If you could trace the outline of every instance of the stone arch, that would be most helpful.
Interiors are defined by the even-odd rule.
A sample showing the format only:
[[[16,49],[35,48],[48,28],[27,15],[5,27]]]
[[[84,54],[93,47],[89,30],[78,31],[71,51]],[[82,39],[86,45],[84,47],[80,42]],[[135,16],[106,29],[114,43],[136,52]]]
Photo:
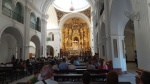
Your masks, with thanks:
[[[24,17],[23,19],[24,15],[24,11],[23,6],[20,2],[17,2],[15,7],[14,10],[13,18],[19,22],[23,23]]]
[[[132,6],[130,0],[122,0],[124,1],[117,0],[113,0],[111,7],[110,16],[110,25],[111,29],[110,27],[111,33],[112,34],[119,35],[123,35],[124,29],[124,28],[126,24],[129,19],[124,15],[124,11],[130,11],[128,12],[132,11]]]
[[[69,19],[69,18],[76,17],[82,18],[82,19],[86,21],[90,29],[91,25],[90,26],[91,23],[88,18],[84,15],[80,13],[70,13],[72,14],[68,14],[61,18],[63,19],[60,20],[59,27],[59,28],[63,28],[62,27],[65,21]]]
[[[134,24],[132,20],[129,20],[126,25],[124,30],[124,34],[125,38],[124,37],[125,48],[126,60],[129,61],[135,61],[134,56],[135,53],[133,52],[136,50],[136,46],[135,35],[134,28]]]
[[[47,14],[47,12],[50,6],[54,1],[55,0],[49,0],[47,1],[43,4],[42,9],[43,14]],[[97,7],[94,5],[95,1],[91,0],[87,0],[91,6],[93,10]]]
[[[0,30],[0,40],[2,35],[2,34],[6,28],[11,28],[9,27],[14,28],[20,32],[22,38],[23,38],[23,34],[21,30],[16,26],[14,27],[10,24],[6,25]]]
[[[51,56],[54,57],[54,49],[51,45],[47,45],[47,56]]]
[[[36,49],[35,50],[35,57],[40,57],[40,40],[38,36],[34,35],[32,37],[31,35],[30,41],[32,41],[35,45]]]
[[[131,12],[132,10],[131,0],[113,0],[111,5],[110,18],[110,26],[109,24],[110,28],[111,42],[111,48],[112,46],[110,53],[111,51],[113,66],[114,69],[118,69],[119,67],[120,71],[120,72],[124,72],[127,71],[126,62],[126,60],[124,52],[124,34],[123,36],[124,32],[124,29],[126,24],[129,19],[130,18],[128,18],[124,15],[124,11],[126,11]]]
[[[0,41],[1,39],[0,46],[0,53],[2,57],[3,55],[4,60],[0,60],[0,61],[5,62],[10,62],[11,60],[11,56],[14,55],[17,57],[15,58],[23,58],[23,38],[22,34],[18,28],[14,28],[14,27],[9,26],[5,28],[3,28],[2,32],[1,30],[0,38],[1,36]]]

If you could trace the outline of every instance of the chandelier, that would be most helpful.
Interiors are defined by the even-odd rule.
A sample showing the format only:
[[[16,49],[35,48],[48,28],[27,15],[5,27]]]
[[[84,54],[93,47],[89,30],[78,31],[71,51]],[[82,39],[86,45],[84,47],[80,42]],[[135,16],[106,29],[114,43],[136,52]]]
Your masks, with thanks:
[[[75,10],[73,6],[72,0],[71,0],[71,4],[70,11],[74,11]]]

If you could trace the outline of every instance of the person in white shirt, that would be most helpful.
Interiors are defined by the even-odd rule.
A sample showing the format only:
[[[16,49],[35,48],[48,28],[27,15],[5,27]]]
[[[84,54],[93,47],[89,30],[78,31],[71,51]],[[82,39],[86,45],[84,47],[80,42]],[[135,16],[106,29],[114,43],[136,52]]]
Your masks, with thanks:
[[[40,74],[43,79],[43,80],[40,81],[34,84],[58,84],[58,82],[57,82],[53,80],[52,81],[53,73],[53,69],[51,65],[47,65],[43,66],[43,67],[40,73]]]

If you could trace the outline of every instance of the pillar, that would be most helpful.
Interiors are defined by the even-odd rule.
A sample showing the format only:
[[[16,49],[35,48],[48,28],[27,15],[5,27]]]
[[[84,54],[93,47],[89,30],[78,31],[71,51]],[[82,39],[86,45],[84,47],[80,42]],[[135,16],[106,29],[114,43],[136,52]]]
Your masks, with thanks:
[[[111,34],[110,32],[111,32],[110,28],[109,24],[110,26],[109,21],[110,21],[109,14],[109,10],[110,12],[109,7],[109,1],[108,0],[104,0],[104,4],[105,12],[104,10],[106,20],[105,21],[105,25],[106,37],[106,41],[105,42],[106,46],[106,50],[105,48],[106,52],[106,59],[108,60],[112,60],[112,56],[111,43],[111,36],[110,38]]]
[[[0,16],[2,13],[2,0],[0,0]]]
[[[24,39],[23,52],[23,57],[24,55],[23,59],[25,59],[25,60],[29,58],[29,44],[30,40],[29,42],[30,37],[29,39],[29,34],[30,30],[29,32],[30,28],[29,30],[30,26],[30,16],[31,10],[27,5],[26,3],[24,14],[24,37],[23,41]],[[20,51],[19,47],[18,50]]]
[[[46,20],[48,19],[48,15],[43,14],[42,17],[42,22],[41,27],[42,25],[41,30],[41,36],[42,34],[41,44],[42,46],[41,47],[42,51],[41,49],[42,55],[40,56],[47,57],[46,52],[47,52],[46,41],[47,31],[46,33],[47,27],[47,21]]]
[[[134,24],[135,30],[135,34],[136,46],[138,64],[138,68],[148,71],[150,71],[150,63],[149,65],[150,57],[150,36],[149,38],[150,34],[149,32],[150,30],[150,0],[137,0],[132,4],[134,4],[137,6],[133,9],[138,12],[140,16],[140,18],[138,21],[135,17]]]
[[[126,64],[126,59],[124,51],[124,36],[111,36],[112,50],[112,58],[113,66],[114,70],[115,70],[120,74],[122,74],[122,72],[126,72],[127,71]]]

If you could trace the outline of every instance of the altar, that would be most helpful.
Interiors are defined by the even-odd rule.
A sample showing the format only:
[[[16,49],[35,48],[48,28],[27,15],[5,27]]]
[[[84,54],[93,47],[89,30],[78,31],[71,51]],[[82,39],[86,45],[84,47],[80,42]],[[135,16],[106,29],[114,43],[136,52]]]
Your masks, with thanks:
[[[62,44],[61,49],[61,54],[64,56],[80,55],[81,56],[86,54],[90,52],[91,52],[90,39],[90,31],[89,27],[86,22],[86,20],[85,22],[82,18],[74,17],[72,18],[71,18],[67,20],[66,21],[63,26],[62,29],[62,37],[61,46]]]

